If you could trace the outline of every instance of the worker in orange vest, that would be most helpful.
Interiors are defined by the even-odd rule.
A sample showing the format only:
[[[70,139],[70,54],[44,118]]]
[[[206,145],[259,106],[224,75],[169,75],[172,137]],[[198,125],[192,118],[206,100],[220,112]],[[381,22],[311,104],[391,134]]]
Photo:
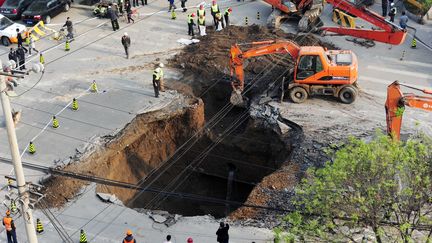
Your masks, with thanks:
[[[3,225],[5,226],[7,237],[8,243],[18,243],[17,239],[16,238],[16,230],[13,219],[12,218],[10,215],[10,211],[8,210],[6,211],[6,215],[3,219]]]
[[[123,243],[136,243],[136,241],[132,235],[132,231],[131,230],[127,230],[126,235],[126,236],[122,242]]]

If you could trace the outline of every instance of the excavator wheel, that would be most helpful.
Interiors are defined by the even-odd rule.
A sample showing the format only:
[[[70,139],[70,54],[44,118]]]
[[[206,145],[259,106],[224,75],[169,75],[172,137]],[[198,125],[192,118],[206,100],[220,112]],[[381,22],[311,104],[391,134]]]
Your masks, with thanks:
[[[291,99],[294,103],[302,103],[308,99],[308,94],[306,90],[302,87],[298,86],[297,87],[293,87],[289,92],[289,95]]]
[[[355,88],[352,86],[347,86],[343,88],[342,88],[339,93],[339,98],[341,102],[346,104],[350,104],[354,102],[357,96],[357,92]]]

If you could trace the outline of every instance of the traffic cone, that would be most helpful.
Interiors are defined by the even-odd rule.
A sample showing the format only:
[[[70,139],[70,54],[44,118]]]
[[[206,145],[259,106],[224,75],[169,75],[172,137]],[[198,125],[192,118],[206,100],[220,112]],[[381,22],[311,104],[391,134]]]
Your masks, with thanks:
[[[248,25],[248,17],[245,17],[245,25]]]
[[[79,243],[88,243],[87,240],[86,234],[85,233],[83,229],[81,229],[80,232],[80,239]]]
[[[72,106],[72,110],[76,110],[74,111],[78,110],[78,104],[76,98],[73,98]]]
[[[40,63],[43,64],[45,63],[44,57],[41,51],[40,55],[40,59],[39,57],[40,61],[39,59]]]
[[[57,116],[53,116],[52,121],[52,127],[54,128],[58,128],[59,127],[59,123],[56,117]]]
[[[416,48],[416,40],[417,39],[413,38],[411,44],[411,48]]]
[[[9,178],[8,180],[7,178],[7,188],[9,192],[12,188],[13,180]]]
[[[98,92],[97,87],[97,85],[94,79],[91,86],[91,92],[96,92],[94,93]]]
[[[69,40],[66,40],[65,45],[65,51],[69,51],[70,49],[70,45]]]
[[[30,141],[28,149],[28,151],[30,154],[34,154],[36,151],[35,146],[32,141]]]
[[[15,214],[17,211],[17,207],[15,201],[11,201],[10,206],[10,210],[12,214]]]
[[[36,225],[36,231],[38,234],[42,234],[44,231],[43,225],[42,224],[39,218],[37,218]]]
[[[175,9],[172,9],[171,14],[171,19],[175,20],[176,18],[176,16]]]
[[[257,20],[260,20],[260,12],[257,12]]]

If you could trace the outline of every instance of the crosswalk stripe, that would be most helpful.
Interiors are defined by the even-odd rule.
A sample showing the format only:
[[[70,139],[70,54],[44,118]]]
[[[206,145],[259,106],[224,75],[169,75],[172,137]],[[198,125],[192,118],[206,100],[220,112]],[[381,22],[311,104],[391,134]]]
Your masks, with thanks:
[[[396,80],[379,79],[381,78],[379,78],[373,77],[361,75],[359,78],[360,81],[367,81],[375,83],[383,84],[387,86]]]
[[[378,59],[389,61],[396,63],[398,63],[402,65],[406,65],[419,66],[423,67],[432,68],[432,63],[425,63],[414,61],[406,61],[408,60],[399,61],[401,60],[397,58],[393,58],[384,56],[379,56]]]
[[[397,69],[380,67],[376,66],[372,66],[368,65],[367,68],[367,69],[379,71],[384,72],[388,72],[390,73],[403,75],[408,76],[425,79],[428,79],[432,77],[431,75],[419,72],[415,72],[399,70]]]

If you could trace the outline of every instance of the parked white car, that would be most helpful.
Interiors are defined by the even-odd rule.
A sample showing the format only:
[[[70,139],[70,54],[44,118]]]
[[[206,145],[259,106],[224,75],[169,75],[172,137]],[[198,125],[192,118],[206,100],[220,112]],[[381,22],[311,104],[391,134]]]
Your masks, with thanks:
[[[19,24],[15,23],[11,20],[3,15],[0,14],[0,38],[1,44],[5,46],[8,46],[12,43],[17,43],[17,34],[16,29],[19,29],[19,32],[22,33],[26,31],[26,26],[22,24]]]

